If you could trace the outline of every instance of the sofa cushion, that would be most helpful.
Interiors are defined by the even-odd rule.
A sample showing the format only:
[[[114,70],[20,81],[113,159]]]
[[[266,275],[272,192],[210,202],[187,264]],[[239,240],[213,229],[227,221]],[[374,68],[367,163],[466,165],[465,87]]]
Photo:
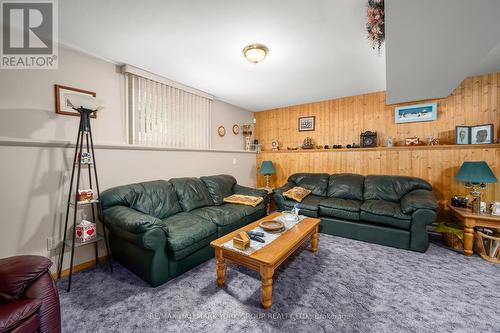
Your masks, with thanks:
[[[188,212],[196,208],[210,206],[214,204],[209,192],[203,181],[197,178],[191,177],[187,177],[185,178],[178,178],[169,180],[174,186],[181,208],[182,206],[183,211]]]
[[[363,200],[364,176],[358,174],[345,173],[341,174],[334,174],[329,177],[329,180],[327,194],[329,197],[333,197],[337,198],[357,200]]]
[[[403,213],[399,203],[381,200],[367,200],[361,205],[360,210],[361,208],[360,219],[363,220],[373,222],[380,224],[408,230],[410,228],[411,222],[412,217]]]
[[[228,205],[224,204],[226,205],[204,207],[193,210],[189,213],[196,215],[212,222],[218,226],[224,226],[232,224],[238,222],[246,216],[245,211],[232,206],[238,206],[236,205]]]
[[[245,217],[246,216],[249,216],[254,214],[259,211],[264,210],[266,210],[266,207],[264,203],[261,203],[256,206],[255,207],[242,205],[232,204],[225,203],[225,204],[220,207],[222,207],[226,208],[224,209],[236,210],[243,213]]]
[[[167,236],[167,249],[172,253],[175,260],[179,260],[210,243],[210,241],[217,238],[217,228],[215,224],[208,220],[196,215],[189,213],[183,212],[162,220],[163,228]]]
[[[200,177],[206,186],[215,205],[223,205],[223,199],[233,194],[233,187],[236,183],[236,179],[230,175],[216,175],[214,176],[210,176]]]
[[[180,212],[181,208],[177,199],[177,195],[171,183],[164,180],[146,182],[115,187],[107,190],[102,193],[100,199],[103,210],[115,206],[125,206],[156,218],[163,219]]]
[[[288,182],[292,182],[301,187],[311,190],[311,194],[319,196],[326,196],[328,184],[329,176],[328,174],[318,173],[297,173],[292,175],[288,178]]]
[[[432,186],[424,180],[416,177],[400,176],[374,175],[365,176],[364,191],[364,200],[382,200],[394,202],[399,202],[403,196],[411,191],[419,189],[432,190]]]
[[[326,216],[357,221],[359,221],[359,217],[360,207],[363,202],[356,200],[350,200],[330,197],[322,200],[319,207],[319,216]]]

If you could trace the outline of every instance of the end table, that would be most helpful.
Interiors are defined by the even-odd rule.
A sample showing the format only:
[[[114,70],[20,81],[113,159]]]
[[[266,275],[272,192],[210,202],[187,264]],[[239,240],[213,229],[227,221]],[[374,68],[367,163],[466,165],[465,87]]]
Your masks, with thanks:
[[[474,229],[476,226],[494,228],[500,228],[500,216],[493,215],[489,213],[472,213],[472,210],[467,208],[461,208],[448,205],[451,213],[464,227],[464,255],[471,256],[473,253]]]

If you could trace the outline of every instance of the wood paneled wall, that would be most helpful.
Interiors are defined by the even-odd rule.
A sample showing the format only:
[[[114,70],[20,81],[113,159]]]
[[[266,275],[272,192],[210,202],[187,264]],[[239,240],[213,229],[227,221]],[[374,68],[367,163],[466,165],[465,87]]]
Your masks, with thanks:
[[[382,174],[414,176],[425,179],[433,185],[435,195],[443,206],[453,195],[462,194],[468,194],[463,184],[454,181],[454,176],[464,160],[485,160],[500,180],[500,145],[496,145],[460,146],[376,148],[368,149],[358,149],[324,150],[288,152],[284,151],[274,152],[263,152],[257,155],[257,165],[260,166],[262,160],[272,160],[278,172],[271,177],[271,186],[281,186],[286,182],[289,175],[299,172],[317,172],[336,173],[351,172],[365,175],[372,174]],[[489,184],[483,198],[488,201],[493,200],[500,200],[500,184]],[[264,186],[264,179],[263,175],[257,175],[258,186]]]
[[[394,124],[394,109],[398,106],[419,103],[417,102],[393,105],[385,105],[385,92],[373,93],[269,110],[253,113],[256,120],[254,136],[261,143],[264,150],[271,150],[270,141],[276,139],[280,141],[282,149],[300,146],[306,137],[312,137],[315,143],[321,145],[346,144],[359,143],[360,139],[360,133],[369,130],[378,132],[379,146],[385,146],[387,137],[391,136],[397,141],[402,142],[405,138],[415,136],[425,139],[431,136],[440,139],[442,144],[453,144],[455,139],[455,125],[476,125],[493,123],[498,137],[500,126],[500,72],[486,75],[467,78],[445,99],[435,100],[438,104],[438,117],[437,121],[416,123]],[[298,132],[298,118],[304,116],[316,116],[316,130],[308,132]]]
[[[387,174],[416,176],[427,180],[432,184],[439,201],[443,205],[453,194],[466,194],[463,184],[455,182],[453,177],[464,160],[485,160],[500,180],[500,145],[462,146],[453,145],[455,138],[455,125],[476,125],[492,123],[495,127],[495,137],[499,137],[500,119],[500,72],[481,76],[467,78],[447,98],[438,100],[438,117],[437,121],[402,124],[394,124],[394,108],[400,105],[414,104],[419,102],[394,105],[385,105],[385,92],[373,93],[259,112],[254,114],[256,119],[255,136],[263,146],[263,152],[257,155],[257,167],[264,160],[272,160],[277,169],[277,174],[272,177],[272,186],[279,186],[285,183],[289,175],[298,172],[351,172],[363,174]],[[359,143],[359,134],[367,130],[377,131],[380,146],[385,146],[386,138],[391,136],[401,144],[405,137],[418,136],[422,139],[432,136],[440,139],[442,146],[406,147],[359,149],[300,151],[286,151],[286,147],[300,146],[306,136],[312,137],[316,144],[325,145]],[[316,130],[311,132],[298,132],[298,119],[302,116],[316,116]],[[489,185],[484,200],[500,200],[500,185]],[[282,150],[277,152],[270,151],[270,143],[274,138],[280,141]],[[264,180],[258,173],[257,179],[259,187],[263,185]]]

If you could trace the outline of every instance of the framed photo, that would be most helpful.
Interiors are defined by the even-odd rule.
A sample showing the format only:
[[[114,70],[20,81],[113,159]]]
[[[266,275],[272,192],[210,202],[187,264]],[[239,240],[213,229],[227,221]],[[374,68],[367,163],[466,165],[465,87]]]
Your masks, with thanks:
[[[68,102],[68,95],[72,95],[79,94],[89,96],[96,97],[96,93],[80,89],[59,85],[55,84],[55,101],[56,113],[58,114],[74,116],[80,116],[79,112],[72,109]],[[92,118],[96,118],[96,111],[91,116]]]
[[[301,131],[314,131],[315,129],[315,116],[310,116],[306,117],[299,117],[298,122],[298,130]]]
[[[437,103],[428,103],[426,104],[422,104],[407,106],[399,107],[395,108],[395,123],[407,123],[429,121],[433,121],[437,119]]]
[[[468,126],[456,126],[455,144],[459,145],[464,144],[470,144],[471,142],[471,137],[470,132],[471,134],[471,128]]]
[[[224,137],[226,133],[226,131],[225,127],[221,125],[222,126],[219,126],[217,130],[218,134],[220,137]]]
[[[493,143],[494,128],[494,124],[484,124],[486,125],[473,126],[471,127],[470,136],[470,143],[473,144],[489,144]]]

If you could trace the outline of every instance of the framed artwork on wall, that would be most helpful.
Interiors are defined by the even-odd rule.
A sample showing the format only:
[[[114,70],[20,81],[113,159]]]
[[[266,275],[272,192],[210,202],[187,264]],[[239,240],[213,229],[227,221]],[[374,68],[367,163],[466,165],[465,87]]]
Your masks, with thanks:
[[[470,132],[470,143],[473,144],[489,144],[493,143],[494,129],[494,125],[492,124],[486,124],[484,125],[472,126]]]
[[[220,137],[224,137],[226,133],[226,131],[225,127],[221,125],[222,126],[219,126],[217,130],[218,134]]]
[[[428,103],[426,104],[422,104],[399,107],[395,107],[395,123],[407,123],[429,121],[433,121],[437,119],[437,103]]]
[[[455,140],[455,144],[470,144],[470,134],[471,128],[468,126],[456,126]]]
[[[309,116],[307,117],[299,117],[298,122],[298,131],[314,131],[315,129],[315,116]]]
[[[69,87],[55,84],[55,103],[56,113],[58,114],[74,116],[80,116],[79,112],[73,110],[68,101],[68,95],[84,95],[89,96],[96,97],[96,93],[76,88]],[[91,116],[92,118],[96,118],[96,111]]]

